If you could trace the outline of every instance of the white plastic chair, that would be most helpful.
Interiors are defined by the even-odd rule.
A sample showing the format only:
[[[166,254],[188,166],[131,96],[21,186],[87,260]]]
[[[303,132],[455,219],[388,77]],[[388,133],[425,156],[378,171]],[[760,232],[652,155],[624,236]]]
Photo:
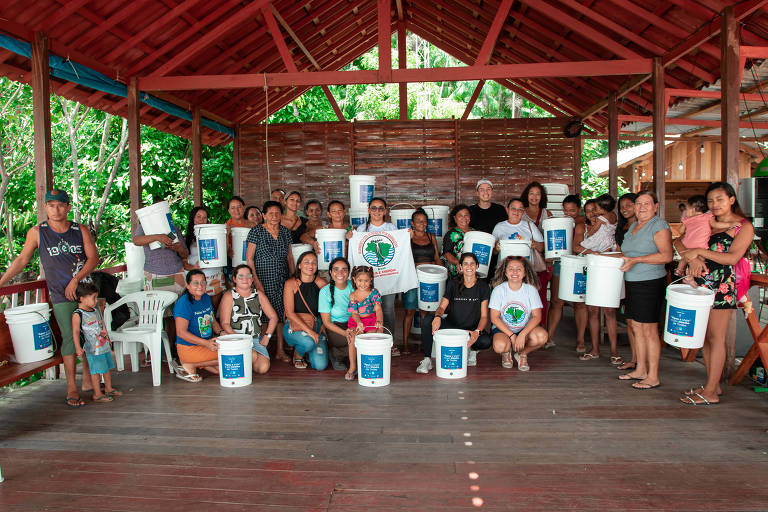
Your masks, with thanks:
[[[163,317],[165,309],[176,301],[178,297],[176,293],[169,291],[143,291],[128,294],[113,304],[107,306],[104,312],[104,318],[109,336],[114,345],[117,369],[121,372],[124,368],[124,353],[130,353],[132,372],[139,372],[138,353],[134,344],[141,343],[149,350],[153,382],[153,386],[159,386],[161,381],[161,351],[164,346],[170,372],[174,374],[170,346],[167,336],[163,336]],[[112,316],[112,311],[118,307],[130,303],[137,304],[139,320],[136,326],[121,328],[117,330],[111,330]]]

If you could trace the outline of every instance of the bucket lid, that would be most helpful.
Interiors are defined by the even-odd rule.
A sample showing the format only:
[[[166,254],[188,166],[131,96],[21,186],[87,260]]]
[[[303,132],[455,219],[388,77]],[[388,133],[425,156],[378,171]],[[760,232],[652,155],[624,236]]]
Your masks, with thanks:
[[[668,291],[673,291],[673,292],[693,297],[709,297],[714,295],[714,291],[706,287],[701,286],[694,288],[687,284],[673,284],[668,287]]]
[[[563,215],[553,216],[543,220],[542,222],[542,226],[545,227],[550,224],[559,223],[563,221],[567,221],[570,225],[575,225],[575,221],[572,217]]]
[[[499,240],[499,242],[501,246],[508,245],[527,245],[529,248],[531,245],[531,240],[525,239],[509,240],[511,239],[501,239],[503,240]]]
[[[586,257],[587,265],[593,265],[598,266],[615,268],[619,268],[623,266],[624,262],[623,258],[609,256],[601,254],[587,254]],[[603,253],[606,254],[620,254],[619,253],[612,253]]]
[[[460,339],[465,341],[469,339],[469,335],[466,330],[456,329],[439,329],[433,334],[436,339],[438,336],[444,339],[444,338],[448,337],[453,338]]]
[[[417,269],[417,271],[425,273],[430,274],[440,275],[447,274],[447,269],[444,267],[436,265],[420,265]]]
[[[330,238],[338,238],[339,236],[344,237],[346,236],[346,229],[330,228],[323,228],[318,230],[314,233],[316,233],[315,238],[319,238],[322,236]]]
[[[12,308],[4,310],[6,317],[15,315],[19,315],[31,313],[49,311],[50,307],[48,303],[37,303],[35,304],[31,304],[19,306]]]

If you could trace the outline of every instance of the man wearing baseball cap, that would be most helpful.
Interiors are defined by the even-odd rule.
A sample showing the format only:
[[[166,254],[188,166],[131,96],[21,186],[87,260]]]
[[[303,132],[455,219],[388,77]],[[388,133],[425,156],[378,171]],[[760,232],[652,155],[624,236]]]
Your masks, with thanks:
[[[471,216],[470,226],[474,229],[488,233],[492,233],[497,223],[507,220],[507,212],[503,205],[491,201],[493,194],[493,185],[490,180],[483,178],[476,183],[476,190],[478,202],[469,207]]]
[[[71,209],[69,196],[63,189],[52,189],[45,194],[45,209],[48,220],[29,229],[21,253],[14,260],[0,279],[0,287],[4,286],[26,266],[38,250],[56,320],[61,332],[61,354],[63,358],[67,385],[66,405],[77,408],[86,405],[78,393],[76,379],[76,363],[75,348],[72,333],[72,315],[77,306],[75,291],[80,281],[86,279],[97,265],[99,258],[98,251],[89,230],[81,228],[79,224],[68,220],[68,215]],[[87,361],[83,358],[82,391],[91,391],[91,380]]]

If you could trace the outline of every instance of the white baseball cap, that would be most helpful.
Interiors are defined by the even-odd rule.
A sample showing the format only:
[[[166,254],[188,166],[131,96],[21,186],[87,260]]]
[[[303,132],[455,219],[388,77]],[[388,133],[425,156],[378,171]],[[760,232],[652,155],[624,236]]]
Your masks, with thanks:
[[[478,181],[476,185],[476,190],[479,189],[480,185],[484,184],[488,184],[492,189],[493,187],[493,185],[491,181],[487,179],[483,178]]]

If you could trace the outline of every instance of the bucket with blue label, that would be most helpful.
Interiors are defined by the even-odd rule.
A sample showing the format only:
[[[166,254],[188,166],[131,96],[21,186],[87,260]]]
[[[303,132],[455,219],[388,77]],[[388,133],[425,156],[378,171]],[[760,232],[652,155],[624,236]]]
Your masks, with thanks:
[[[393,336],[389,333],[364,333],[355,336],[355,343],[358,372],[358,385],[366,387],[380,387],[389,385],[390,381],[391,359],[391,348],[393,344]]]
[[[710,311],[714,302],[714,292],[708,288],[699,286],[695,288],[687,284],[672,284],[667,287],[666,295],[667,301],[664,340],[667,344],[680,348],[697,349],[703,346]]]

